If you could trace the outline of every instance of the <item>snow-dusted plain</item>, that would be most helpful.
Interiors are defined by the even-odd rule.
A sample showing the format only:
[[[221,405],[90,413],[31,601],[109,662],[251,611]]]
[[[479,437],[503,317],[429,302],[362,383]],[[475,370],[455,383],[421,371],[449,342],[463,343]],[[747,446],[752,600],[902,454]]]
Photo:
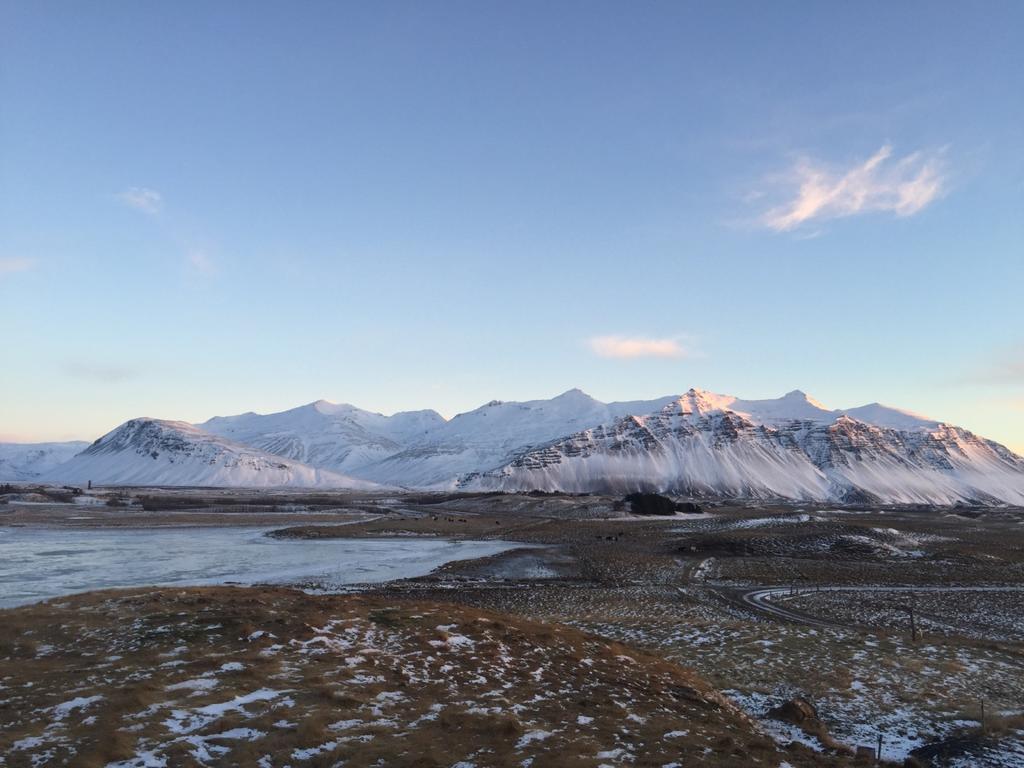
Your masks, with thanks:
[[[417,489],[590,492],[661,491],[691,496],[866,503],[950,504],[958,503],[1024,504],[1024,460],[1004,447],[961,428],[877,403],[849,409],[829,409],[798,390],[770,400],[749,400],[692,389],[683,394],[646,401],[602,403],[576,389],[548,400],[490,403],[447,420],[430,410],[383,415],[323,400],[276,414],[217,417],[197,426],[146,418],[128,421],[68,461],[38,475],[43,480],[74,483],[254,487],[330,487],[369,490],[373,485]]]
[[[108,768],[175,768],[179,766],[388,766],[392,768],[526,766],[740,765],[737,755],[753,755],[757,765],[808,768],[827,764],[813,755],[798,755],[765,738],[748,718],[702,680],[681,667],[567,627],[554,627],[450,604],[412,603],[357,596],[313,597],[289,590],[150,590],[81,596],[9,612],[0,630],[0,641],[19,648],[18,658],[0,658],[5,705],[0,710],[0,753],[10,766],[104,765]]]

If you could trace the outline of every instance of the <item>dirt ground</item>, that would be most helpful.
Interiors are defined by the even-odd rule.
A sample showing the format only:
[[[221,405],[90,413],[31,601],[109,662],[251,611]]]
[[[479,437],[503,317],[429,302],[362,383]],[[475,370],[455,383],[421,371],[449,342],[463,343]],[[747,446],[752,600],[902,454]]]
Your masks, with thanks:
[[[328,531],[298,527],[280,535],[380,535],[405,531],[446,535],[499,536],[542,547],[509,552],[484,561],[450,564],[429,577],[384,586],[384,594],[414,594],[570,625],[650,651],[689,666],[729,695],[779,739],[800,738],[819,749],[823,746],[764,717],[770,708],[797,695],[814,701],[832,736],[851,747],[876,745],[881,734],[885,757],[899,761],[910,758],[955,765],[1016,765],[1024,763],[1024,553],[1024,517],[1019,510],[824,509],[763,505],[710,507],[710,515],[680,515],[675,519],[594,518],[595,509],[611,515],[611,499],[524,499],[449,500],[427,518],[385,520]],[[503,531],[491,533],[492,517],[501,517]],[[574,503],[585,507],[577,517],[567,511]],[[982,730],[982,702],[988,711]]]
[[[0,751],[8,766],[258,765],[359,766],[597,766],[602,764],[663,765],[829,765],[837,762],[796,745],[786,750],[764,736],[742,712],[694,674],[664,659],[573,630],[446,603],[388,597],[312,596],[290,589],[193,588],[102,592],[6,611],[0,633]]]
[[[530,545],[491,558],[450,564],[426,577],[362,589],[366,599],[448,605],[574,629],[684,667],[739,706],[776,745],[802,744],[800,755],[763,759],[763,765],[796,764],[810,754],[842,762],[844,751],[883,743],[883,757],[898,763],[910,758],[923,764],[1012,766],[1024,764],[1024,516],[1013,509],[863,509],[778,505],[705,504],[705,513],[664,518],[634,518],[608,497],[439,495],[342,497],[281,512],[220,512],[207,497],[195,509],[82,511],[41,506],[0,513],[8,524],[98,526],[132,524],[237,523],[282,524],[275,535],[299,538],[421,536],[476,539],[498,538]],[[798,695],[815,705],[827,735],[816,734],[767,717],[768,710]],[[644,741],[646,749],[601,757],[607,765],[637,764],[653,742]],[[533,765],[544,765],[542,744],[555,744],[543,737]],[[741,765],[762,761],[752,752]],[[475,765],[501,764],[477,757]]]

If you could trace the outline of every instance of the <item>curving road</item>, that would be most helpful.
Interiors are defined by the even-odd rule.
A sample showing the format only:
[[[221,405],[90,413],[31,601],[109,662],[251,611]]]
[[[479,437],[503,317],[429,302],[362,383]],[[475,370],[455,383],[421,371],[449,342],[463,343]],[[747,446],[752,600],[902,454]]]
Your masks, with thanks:
[[[725,599],[753,609],[776,619],[820,627],[858,628],[859,625],[825,619],[790,609],[781,604],[770,601],[774,596],[787,595],[791,592],[791,587],[762,587],[744,591],[706,585],[714,592]],[[853,585],[823,585],[817,591],[885,592],[1024,592],[1024,586],[919,586]],[[805,588],[802,593],[812,591]]]

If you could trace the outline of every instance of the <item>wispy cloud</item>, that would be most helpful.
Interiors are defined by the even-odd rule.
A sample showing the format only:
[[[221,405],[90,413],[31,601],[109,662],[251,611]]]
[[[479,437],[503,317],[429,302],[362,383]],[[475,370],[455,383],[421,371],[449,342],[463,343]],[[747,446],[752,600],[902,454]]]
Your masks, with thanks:
[[[161,230],[166,238],[180,248],[187,273],[191,278],[208,278],[219,272],[219,266],[204,248],[187,245],[189,238],[181,236],[180,228],[173,221],[161,216],[163,226]],[[162,215],[164,202],[162,195],[159,191],[145,187],[131,187],[117,194],[117,199],[127,206],[151,216]]]
[[[85,380],[97,381],[103,383],[117,383],[134,378],[138,375],[138,371],[132,368],[100,362],[83,360],[70,360],[64,362],[62,366],[65,373],[72,377]]]
[[[217,273],[217,266],[207,253],[201,249],[190,249],[186,254],[186,262],[192,271],[197,274],[205,276],[209,276]]]
[[[786,193],[786,201],[768,210],[759,218],[762,225],[779,232],[794,230],[808,222],[847,217],[867,212],[889,212],[901,217],[913,216],[942,195],[947,186],[942,152],[915,152],[900,158],[894,156],[892,146],[885,145],[865,161],[848,168],[836,168],[807,157],[800,158],[789,171],[774,179],[772,184]]]
[[[610,358],[642,358],[646,357],[663,358],[683,358],[689,353],[676,338],[660,338],[630,337],[618,335],[605,336],[595,337],[588,340],[588,344],[592,351],[599,356]]]
[[[1007,347],[992,357],[988,365],[982,367],[972,378],[983,383],[1011,385],[1024,384],[1024,343]]]
[[[163,204],[162,196],[158,191],[143,187],[132,187],[116,195],[118,199],[127,206],[151,215],[159,213]]]
[[[32,269],[36,263],[34,259],[19,257],[0,257],[0,275],[26,271]]]

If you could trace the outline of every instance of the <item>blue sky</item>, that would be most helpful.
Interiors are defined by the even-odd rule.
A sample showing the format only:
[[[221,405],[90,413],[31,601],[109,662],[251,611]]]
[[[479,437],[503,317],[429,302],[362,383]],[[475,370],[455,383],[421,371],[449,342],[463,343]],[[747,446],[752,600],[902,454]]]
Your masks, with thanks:
[[[0,4],[0,318],[5,342],[0,390],[0,439],[94,438],[130,417],[147,415],[198,421],[216,414],[279,410],[323,397],[385,412],[433,406],[448,416],[491,399],[546,398],[576,385],[604,400],[654,397],[697,386],[753,399],[801,388],[833,408],[880,401],[955,422],[1024,451],[1024,54],[1019,42],[1024,6],[1017,2],[963,3],[266,3],[4,2]]]

